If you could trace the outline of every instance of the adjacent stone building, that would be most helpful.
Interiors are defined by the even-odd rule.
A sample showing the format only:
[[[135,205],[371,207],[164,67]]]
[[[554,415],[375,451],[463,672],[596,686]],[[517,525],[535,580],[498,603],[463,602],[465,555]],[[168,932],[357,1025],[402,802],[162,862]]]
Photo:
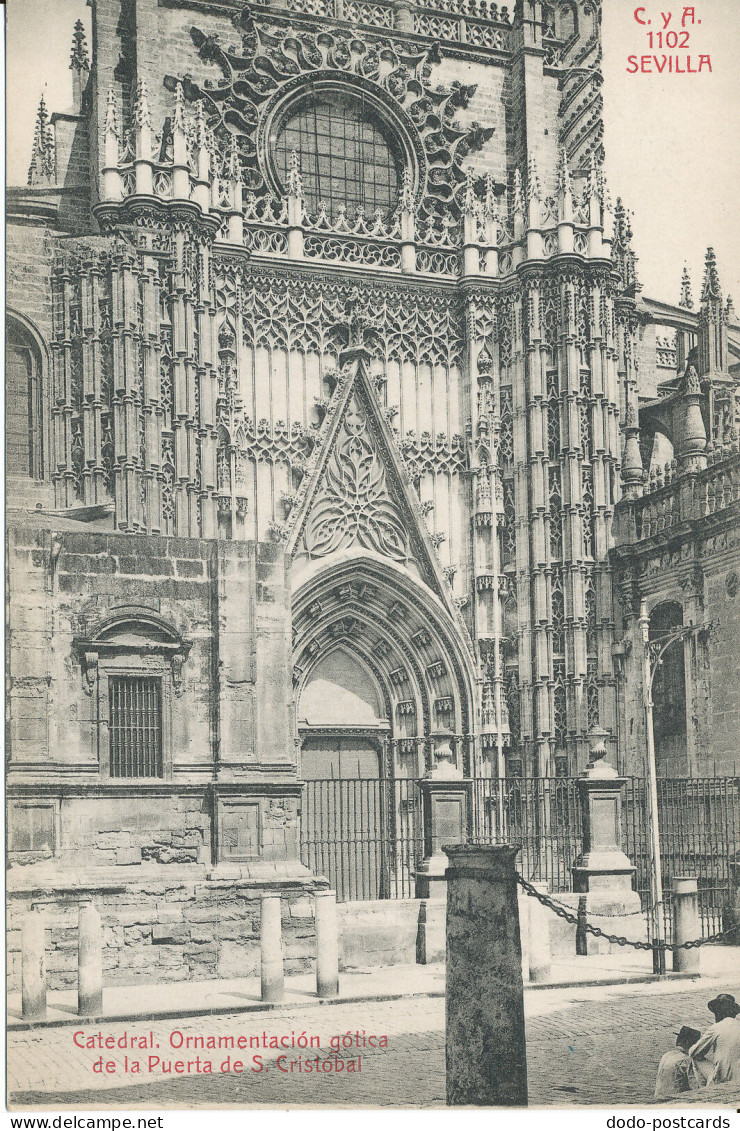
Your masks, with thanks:
[[[19,907],[44,894],[63,917],[84,886],[126,913],[108,939],[112,977],[230,973],[254,965],[254,901],[264,885],[283,885],[293,908],[289,957],[300,965],[311,952],[308,893],[325,879],[301,862],[301,839],[319,826],[338,849],[328,874],[352,867],[331,798],[307,813],[302,782],[373,782],[348,804],[363,827],[422,822],[410,804],[390,812],[379,779],[410,780],[450,768],[467,777],[576,774],[585,764],[591,730],[601,726],[619,767],[640,774],[644,756],[641,601],[652,632],[695,625],[666,657],[655,696],[659,768],[674,775],[732,771],[740,701],[732,661],[737,652],[740,328],[710,252],[698,313],[685,279],[679,306],[642,297],[625,207],[611,204],[603,175],[600,9],[590,2],[522,0],[509,9],[481,0],[418,6],[406,0],[302,0],[246,6],[239,0],[92,0],[91,48],[79,23],[72,39],[73,108],[60,114],[40,105],[27,186],[10,190],[8,207],[9,853]]]

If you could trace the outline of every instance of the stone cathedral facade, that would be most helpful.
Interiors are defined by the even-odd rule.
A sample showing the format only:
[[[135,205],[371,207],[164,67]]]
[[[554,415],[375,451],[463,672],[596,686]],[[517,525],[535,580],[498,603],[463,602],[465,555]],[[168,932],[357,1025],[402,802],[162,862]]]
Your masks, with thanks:
[[[662,673],[656,700],[658,753],[664,773],[731,772],[740,701],[731,676],[737,646],[740,328],[710,252],[698,311],[685,279],[678,305],[642,297],[627,211],[604,184],[600,12],[593,0],[520,0],[510,8],[479,0],[419,6],[409,0],[304,0],[246,5],[239,0],[92,0],[91,39],[78,23],[72,45],[73,108],[60,114],[40,105],[27,186],[9,191],[8,372],[10,614],[9,847],[16,874],[51,876],[51,888],[80,869],[102,887],[168,875],[169,893],[202,879],[200,900],[235,900],[246,883],[282,882],[297,907],[317,880],[298,858],[304,780],[419,778],[451,765],[465,777],[574,775],[585,766],[592,731],[604,729],[612,760],[629,773],[644,769],[641,602],[653,631],[695,625]],[[191,946],[190,970],[230,972],[240,939]]]

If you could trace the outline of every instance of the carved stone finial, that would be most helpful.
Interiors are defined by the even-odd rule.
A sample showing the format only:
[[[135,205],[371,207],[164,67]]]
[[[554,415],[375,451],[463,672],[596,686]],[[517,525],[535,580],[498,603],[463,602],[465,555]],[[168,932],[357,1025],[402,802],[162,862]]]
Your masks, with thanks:
[[[146,80],[142,79],[138,81],[134,109],[134,116],[138,129],[151,128],[152,123],[150,110],[148,100],[148,93]]]
[[[694,355],[694,359],[690,358],[684,375],[683,384],[683,393],[685,397],[688,396],[701,395],[700,379],[695,364],[695,351],[691,351]]]
[[[119,140],[119,128],[118,113],[115,92],[112,87],[108,90],[106,107],[105,128],[105,133],[111,135]]]
[[[90,67],[88,50],[83,22],[79,18],[74,25],[73,39],[70,60],[70,69],[73,69],[89,71]]]
[[[230,180],[235,183],[241,181],[241,168],[239,160],[239,154],[237,144],[236,136],[232,134],[228,157],[228,175]]]
[[[624,206],[621,198],[617,198],[614,210],[612,245],[612,257],[620,277],[622,289],[625,293],[635,292],[641,289],[637,279],[636,265],[637,259],[631,245],[633,233],[628,213]]]
[[[514,173],[514,194],[513,201],[514,213],[523,216],[524,212],[524,201],[521,170],[517,167]]]
[[[682,385],[683,397],[683,419],[677,451],[681,471],[701,470],[706,464],[707,435],[701,407],[702,397],[700,380],[697,368],[698,351],[694,349],[690,351]]]
[[[613,232],[613,221],[614,215],[611,195],[603,166],[599,166],[600,190],[601,192],[603,224],[605,237],[610,237]]]
[[[178,81],[175,88],[175,108],[173,122],[173,128],[184,132],[185,128],[185,116],[184,112],[185,104],[185,97],[182,83]]]
[[[298,155],[296,151],[292,149],[289,159],[289,163],[287,185],[288,194],[297,199],[303,199],[303,189],[302,180]]]
[[[707,249],[705,260],[705,269],[702,290],[702,302],[707,303],[711,301],[721,301],[722,297],[722,293],[717,268],[716,257],[713,247]]]
[[[367,314],[367,303],[356,286],[350,293],[345,304],[345,319],[337,325],[346,331],[347,341],[347,349],[340,354],[340,365],[344,364],[343,358],[346,351],[361,350],[367,351],[368,347],[366,337],[369,330],[375,326],[374,320]]]
[[[557,188],[559,194],[564,197],[571,194],[572,190],[570,173],[567,155],[566,148],[562,145],[559,149],[558,178]]]
[[[584,776],[598,778],[614,778],[618,776],[615,768],[608,760],[608,753],[605,740],[610,733],[596,726],[589,734],[589,741],[590,745],[588,763]]]
[[[679,305],[686,309],[691,310],[694,304],[692,295],[690,275],[686,266],[684,266],[681,282]]]
[[[726,318],[728,323],[737,323],[737,318],[732,297],[728,294],[726,305]]]
[[[467,216],[475,216],[477,208],[477,199],[475,191],[475,174],[472,167],[468,166],[465,172],[466,180],[463,201],[463,213]]]
[[[401,212],[414,213],[414,204],[413,181],[411,172],[407,165],[403,171],[400,195],[399,198],[399,208]]]
[[[477,365],[479,376],[485,376],[491,373],[493,365],[493,359],[486,342],[477,356]]]
[[[36,115],[32,153],[32,157],[28,173],[28,185],[49,185],[54,183],[56,175],[55,166],[55,144],[53,130],[49,123],[49,117],[43,92],[42,93]]]
[[[535,157],[531,154],[528,160],[527,182],[526,189],[527,200],[530,202],[541,200],[541,190],[537,170]]]
[[[497,218],[498,212],[495,193],[495,181],[493,175],[487,171],[485,178],[484,216],[487,218]]]
[[[204,148],[207,146],[207,133],[204,102],[201,97],[196,103],[196,139],[199,147]]]
[[[590,158],[588,184],[588,197],[595,198],[601,202],[603,195],[603,188],[601,172],[596,158],[596,154],[592,153]]]
[[[455,756],[450,743],[451,731],[449,735],[443,731],[439,731],[434,737],[434,764],[428,774],[430,778],[449,780],[462,778],[462,772],[458,769]]]
[[[639,444],[639,428],[637,420],[637,416],[633,402],[629,401],[626,406],[625,417],[625,443],[622,460],[621,477],[625,498],[636,498],[641,494],[645,476]]]
[[[640,495],[644,481],[644,472],[639,443],[639,430],[635,428],[629,428],[626,437],[621,470],[621,476],[625,497],[634,498]]]

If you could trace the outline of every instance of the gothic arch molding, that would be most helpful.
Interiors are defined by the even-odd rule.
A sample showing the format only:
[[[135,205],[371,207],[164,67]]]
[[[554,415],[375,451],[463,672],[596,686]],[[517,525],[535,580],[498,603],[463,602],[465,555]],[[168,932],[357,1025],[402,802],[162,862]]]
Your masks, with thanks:
[[[318,664],[338,647],[344,648],[369,669],[382,692],[391,740],[424,742],[427,761],[431,759],[430,739],[441,731],[468,737],[474,731],[474,671],[468,651],[452,619],[436,597],[393,563],[360,552],[346,554],[341,561],[308,572],[293,598],[295,704],[297,715],[302,692]]]
[[[23,314],[9,305],[6,309],[6,319],[18,323],[20,327],[33,341],[41,357],[43,371],[42,375],[45,380],[48,373],[50,362],[49,348],[44,337],[33,322]]]
[[[49,426],[51,395],[49,378],[50,370],[49,349],[43,336],[32,321],[12,307],[8,307],[6,313],[6,412],[8,476],[19,475],[37,480],[48,479],[50,435]],[[13,364],[14,350],[28,356],[28,388],[15,388]],[[22,414],[25,418],[21,430],[14,428],[15,418]]]

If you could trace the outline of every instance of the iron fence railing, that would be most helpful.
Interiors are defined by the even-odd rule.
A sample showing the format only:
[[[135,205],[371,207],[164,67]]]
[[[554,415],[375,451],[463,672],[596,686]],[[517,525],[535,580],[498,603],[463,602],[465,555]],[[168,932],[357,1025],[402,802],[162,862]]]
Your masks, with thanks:
[[[423,858],[422,810],[419,786],[417,779],[362,779],[312,780],[305,784],[301,830],[301,859],[314,873],[326,876],[335,890],[339,901],[408,898],[414,896],[414,876],[416,868]]]
[[[664,906],[667,935],[670,939],[673,879],[687,875],[698,879],[699,907],[703,934],[710,935],[722,929],[732,895],[732,867],[736,858],[740,859],[740,778],[732,777],[658,779],[658,801]],[[639,778],[629,778],[623,802],[623,821],[625,834],[625,850],[636,870],[635,885],[645,908],[649,908],[651,896],[651,857],[649,839],[649,811],[647,782]]]
[[[316,873],[326,875],[342,901],[412,897],[415,872],[424,855],[422,795],[419,779],[357,779],[308,781],[305,786],[301,839],[302,861]],[[675,877],[692,876],[698,878],[700,915],[704,937],[723,929],[734,890],[732,871],[736,859],[740,862],[740,777],[658,779],[658,798],[666,935],[671,940],[671,890]],[[519,869],[525,880],[547,882],[550,893],[572,892],[572,870],[583,844],[577,777],[501,778],[465,779],[468,799],[466,839],[472,843],[514,842],[520,845]],[[635,887],[651,929],[651,865],[648,785],[641,777],[627,777],[622,793],[622,846],[635,868]]]
[[[479,779],[470,781],[470,806],[469,837],[472,842],[483,843],[509,842],[521,845],[519,868],[523,877],[529,881],[546,881],[551,892],[567,892],[571,890],[571,870],[581,849],[582,837],[580,809],[576,780],[570,777],[535,778]]]

